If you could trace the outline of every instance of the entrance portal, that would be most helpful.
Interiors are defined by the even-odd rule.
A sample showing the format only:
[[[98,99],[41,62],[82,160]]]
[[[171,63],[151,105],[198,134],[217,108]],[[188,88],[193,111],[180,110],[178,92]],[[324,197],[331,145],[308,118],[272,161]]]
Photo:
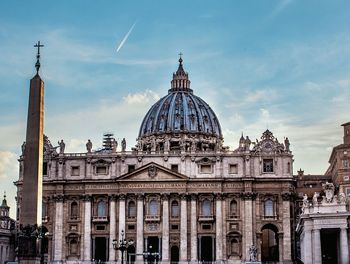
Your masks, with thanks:
[[[106,244],[107,246],[107,241],[106,237],[96,237],[94,240],[94,257],[95,261],[100,262],[108,261],[107,260],[107,249]]]
[[[278,239],[277,234],[278,236],[278,231],[276,227],[275,226],[271,224],[266,224],[262,229],[262,235],[261,256],[261,260],[264,261],[279,261],[279,252]]]
[[[147,251],[148,253],[147,258],[147,262],[150,263],[154,263],[159,261],[160,255],[160,239],[156,236],[151,236],[147,238]]]
[[[199,238],[200,246],[200,261],[203,262],[211,262],[215,260],[215,253],[213,237],[209,236],[203,236]]]
[[[172,264],[175,264],[179,262],[179,250],[178,246],[172,246],[171,249],[171,256],[170,260]]]
[[[339,231],[335,229],[321,229],[321,244],[322,260],[322,264],[334,263],[338,263],[338,245]]]

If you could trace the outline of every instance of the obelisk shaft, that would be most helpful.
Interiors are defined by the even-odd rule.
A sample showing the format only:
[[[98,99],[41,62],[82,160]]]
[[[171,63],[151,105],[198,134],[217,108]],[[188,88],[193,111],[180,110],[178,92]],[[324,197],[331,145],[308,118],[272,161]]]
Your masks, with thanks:
[[[32,78],[30,82],[30,88],[27,123],[26,140],[24,159],[24,168],[22,196],[20,214],[20,224],[27,225],[41,224],[42,210],[42,179],[43,157],[43,138],[44,116],[44,84],[39,75],[38,74]]]

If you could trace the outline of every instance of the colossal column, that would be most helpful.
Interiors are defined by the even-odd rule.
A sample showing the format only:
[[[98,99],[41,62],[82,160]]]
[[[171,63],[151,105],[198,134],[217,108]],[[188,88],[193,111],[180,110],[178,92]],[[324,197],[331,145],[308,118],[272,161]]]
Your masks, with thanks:
[[[136,257],[136,261],[139,262],[143,262],[143,257],[141,254],[143,253],[144,247],[144,243],[143,245],[144,239],[144,235],[143,237],[144,229],[144,223],[143,201],[143,195],[139,194],[137,197],[137,233],[136,250],[136,254],[138,254]]]
[[[283,260],[286,261],[291,261],[291,236],[290,215],[290,198],[291,198],[289,193],[284,193],[283,195],[282,193],[282,197],[283,203],[282,201],[283,209],[282,207],[283,212],[283,216],[282,220],[283,224]]]
[[[126,195],[124,194],[120,194],[119,199],[119,219],[118,238],[119,236],[118,241],[122,239],[122,237],[121,235],[123,230],[125,233],[125,228],[126,218],[125,214],[126,208]],[[119,252],[118,259],[122,260],[121,259],[121,251],[117,251]]]
[[[58,195],[54,198],[55,200],[55,205],[56,203],[55,210],[55,216],[54,237],[54,245],[55,249],[54,254],[54,261],[59,262],[63,261],[62,260],[63,253],[62,251],[62,247],[64,239],[63,238],[63,217],[64,219],[63,212],[63,199],[64,199],[63,195]]]
[[[168,262],[169,260],[169,196],[168,194],[164,194],[162,195],[163,205],[162,225],[162,261],[164,262]]]
[[[181,197],[181,208],[180,227],[180,261],[182,262],[186,262],[187,260],[187,246],[188,248],[187,241],[187,198],[186,194],[182,194]]]
[[[83,236],[84,254],[83,256],[84,262],[90,262],[91,260],[91,198],[93,198],[89,195],[86,195],[84,198],[84,231]]]
[[[109,253],[109,261],[115,262],[115,250],[113,247],[112,241],[116,239],[116,196],[114,195],[113,194],[110,198],[110,234]]]
[[[340,250],[341,260],[341,264],[349,263],[349,246],[348,241],[347,228],[341,228],[340,233]]]
[[[193,262],[193,263],[197,262],[197,250],[198,246],[197,237],[197,198],[195,194],[192,194],[191,197],[191,262]]]
[[[249,256],[250,256],[249,252],[249,248],[253,245],[254,245],[253,230],[253,201],[255,198],[255,194],[249,191],[243,193],[244,205],[244,230],[245,244],[243,250],[244,254],[244,258],[245,260],[249,260]]]
[[[222,249],[223,245],[223,232],[222,228],[223,228],[222,209],[222,196],[221,194],[217,194],[216,197],[216,261],[222,261],[223,257],[223,253]]]

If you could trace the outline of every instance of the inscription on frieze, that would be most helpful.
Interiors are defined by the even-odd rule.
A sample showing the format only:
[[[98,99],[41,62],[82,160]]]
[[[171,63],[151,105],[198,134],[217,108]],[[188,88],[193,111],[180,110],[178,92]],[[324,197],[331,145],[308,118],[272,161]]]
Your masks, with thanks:
[[[120,186],[121,189],[140,188],[140,189],[145,188],[185,188],[187,184],[183,183],[154,183],[150,182],[148,183],[121,183]]]

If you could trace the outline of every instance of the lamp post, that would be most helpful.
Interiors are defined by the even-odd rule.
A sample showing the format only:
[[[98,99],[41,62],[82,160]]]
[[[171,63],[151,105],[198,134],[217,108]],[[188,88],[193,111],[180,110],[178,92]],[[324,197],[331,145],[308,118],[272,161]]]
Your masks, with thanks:
[[[124,262],[124,253],[127,249],[129,246],[134,244],[134,241],[132,240],[126,241],[126,239],[124,237],[124,230],[122,230],[121,233],[121,238],[118,244],[118,240],[114,239],[112,243],[113,247],[115,250],[119,250],[121,253],[121,264],[125,263]]]

